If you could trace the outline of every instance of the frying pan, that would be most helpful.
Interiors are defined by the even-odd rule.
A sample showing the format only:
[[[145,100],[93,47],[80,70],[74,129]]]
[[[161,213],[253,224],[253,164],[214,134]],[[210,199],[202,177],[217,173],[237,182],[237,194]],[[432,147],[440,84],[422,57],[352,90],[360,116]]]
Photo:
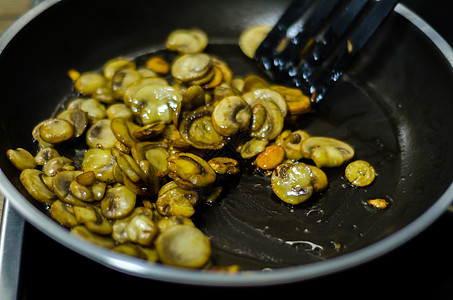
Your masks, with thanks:
[[[368,188],[353,188],[344,180],[342,168],[328,169],[329,189],[301,205],[292,207],[278,200],[269,188],[269,178],[245,173],[227,183],[225,195],[212,206],[199,204],[194,222],[210,238],[213,249],[212,260],[217,265],[239,264],[246,271],[235,274],[185,269],[150,263],[104,249],[79,239],[51,219],[47,210],[29,196],[19,181],[19,173],[4,156],[0,154],[0,188],[3,194],[30,223],[54,239],[77,252],[114,269],[145,278],[204,285],[255,285],[274,284],[307,279],[346,269],[382,255],[407,241],[432,223],[449,205],[453,197],[453,156],[449,151],[453,145],[453,88],[453,50],[431,28],[403,5],[398,5],[339,82],[316,108],[316,113],[288,121],[287,127],[307,130],[310,134],[335,137],[354,145],[357,159],[364,159],[374,165],[378,175],[376,181]],[[137,57],[163,48],[166,36],[174,29],[198,27],[207,32],[211,45],[205,50],[226,60],[234,73],[242,76],[260,72],[253,63],[242,55],[236,44],[241,31],[254,24],[274,24],[290,1],[258,1],[249,0],[215,1],[157,1],[133,0],[127,1],[49,0],[30,11],[11,27],[0,39],[0,100],[3,106],[0,112],[1,154],[10,148],[36,149],[30,133],[38,122],[49,117],[61,103],[68,100],[73,85],[66,75],[69,68],[85,71],[101,68],[107,60],[117,56]],[[380,212],[365,205],[365,200],[384,197],[391,205]]]

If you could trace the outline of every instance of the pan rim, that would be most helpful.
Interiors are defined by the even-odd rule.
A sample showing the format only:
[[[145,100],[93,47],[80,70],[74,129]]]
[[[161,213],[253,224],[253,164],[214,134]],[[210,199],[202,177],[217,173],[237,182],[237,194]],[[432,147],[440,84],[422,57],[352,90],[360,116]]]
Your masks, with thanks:
[[[449,186],[435,203],[416,219],[402,229],[379,241],[361,249],[333,258],[323,261],[305,265],[272,270],[268,272],[262,271],[246,271],[233,274],[228,273],[181,269],[165,265],[156,264],[152,265],[148,262],[93,245],[74,236],[36,209],[13,185],[1,170],[0,175],[0,190],[6,198],[13,206],[27,221],[53,239],[71,249],[99,263],[119,271],[140,277],[170,282],[209,286],[255,286],[281,284],[310,279],[348,269],[376,258],[402,245],[432,224],[449,206],[453,198],[453,182]],[[453,68],[453,49],[431,26],[411,10],[402,4],[398,4],[394,11],[410,22],[433,42]],[[0,38],[0,55],[7,45],[20,31],[24,27],[37,16],[62,0],[47,0],[25,14],[8,29]]]

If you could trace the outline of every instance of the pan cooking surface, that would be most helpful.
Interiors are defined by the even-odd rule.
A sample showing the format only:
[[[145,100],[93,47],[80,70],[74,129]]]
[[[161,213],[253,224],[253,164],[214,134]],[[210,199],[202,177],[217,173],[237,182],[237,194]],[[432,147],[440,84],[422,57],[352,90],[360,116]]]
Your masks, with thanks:
[[[347,73],[316,108],[316,112],[287,122],[286,126],[292,129],[304,129],[311,134],[335,137],[352,145],[356,152],[355,159],[365,159],[376,168],[377,178],[370,187],[354,189],[343,177],[344,167],[326,170],[330,188],[298,206],[288,206],[272,194],[268,177],[243,172],[240,177],[228,183],[227,191],[213,205],[199,204],[194,222],[210,237],[213,248],[213,261],[220,265],[239,264],[245,269],[275,268],[307,264],[307,269],[288,269],[288,273],[277,273],[280,281],[314,276],[303,272],[310,270],[317,274],[326,273],[309,267],[315,262],[332,261],[331,270],[339,270],[338,260],[330,259],[339,256],[352,264],[377,256],[402,242],[385,239],[397,233],[400,240],[404,241],[430,223],[441,212],[437,209],[424,219],[425,211],[435,206],[442,209],[446,207],[449,195],[442,196],[451,184],[453,157],[447,153],[452,146],[453,112],[452,68],[444,56],[426,36],[395,12],[376,34]],[[31,129],[41,120],[47,118],[70,92],[71,84],[65,75],[69,67],[84,71],[98,68],[110,58],[123,55],[135,56],[162,48],[161,43],[172,29],[196,26],[206,31],[213,42],[205,51],[217,55],[226,61],[236,75],[246,75],[259,72],[250,60],[244,57],[235,43],[239,34],[251,22],[273,24],[285,4],[266,0],[258,8],[253,1],[214,2],[209,8],[210,18],[198,18],[186,13],[193,5],[202,5],[203,1],[181,2],[170,20],[158,15],[155,20],[144,18],[144,11],[138,12],[128,5],[109,6],[109,20],[116,20],[125,15],[136,16],[137,24],[130,22],[105,33],[105,22],[95,12],[98,5],[75,15],[80,2],[68,1],[55,6],[22,30],[20,36],[12,40],[0,55],[0,98],[12,108],[0,111],[0,127],[3,140],[0,151],[15,147],[32,148]],[[77,241],[51,220],[41,218],[45,209],[29,197],[18,181],[19,172],[3,157],[0,163],[3,172],[9,180],[2,189],[12,202],[33,224],[75,250],[112,267],[146,277],[202,283],[203,273],[186,273],[142,264],[141,261],[104,251]],[[363,201],[384,196],[390,203],[390,207],[382,211],[371,210]],[[272,276],[250,277],[247,282],[276,282]],[[61,25],[58,30],[50,30],[51,24],[45,18],[51,18]],[[168,4],[159,2],[158,11],[166,11]],[[245,283],[228,277],[223,282]],[[90,24],[75,22],[85,16]],[[73,37],[83,37],[82,44]],[[158,5],[139,1],[141,5]],[[27,74],[17,71],[26,68]],[[69,24],[79,24],[76,29]],[[437,205],[440,196],[443,203]],[[158,29],[153,22],[159,22]]]

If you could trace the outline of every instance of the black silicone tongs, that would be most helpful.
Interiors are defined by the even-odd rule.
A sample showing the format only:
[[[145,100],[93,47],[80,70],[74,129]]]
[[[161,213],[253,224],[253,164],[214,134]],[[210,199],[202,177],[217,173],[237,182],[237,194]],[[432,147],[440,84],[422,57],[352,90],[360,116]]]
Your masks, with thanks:
[[[340,77],[363,46],[397,4],[398,0],[294,0],[255,52],[255,60],[267,71],[271,78],[277,81],[290,81],[307,95],[311,95],[312,102],[318,102],[323,98],[327,91]]]

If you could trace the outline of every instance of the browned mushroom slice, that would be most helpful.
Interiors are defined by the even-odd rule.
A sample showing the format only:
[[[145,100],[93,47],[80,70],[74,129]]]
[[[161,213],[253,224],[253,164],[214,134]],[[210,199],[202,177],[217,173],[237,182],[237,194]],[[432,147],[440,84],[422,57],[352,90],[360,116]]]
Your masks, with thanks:
[[[43,166],[49,161],[53,158],[58,157],[59,155],[58,151],[53,148],[45,148],[41,150],[40,150],[36,156],[35,155],[35,160],[37,164],[38,165]]]
[[[109,248],[113,248],[115,245],[115,243],[113,239],[109,237],[96,234],[92,232],[83,225],[78,225],[73,228],[70,232],[72,234],[93,243],[103,247]]]
[[[214,129],[212,122],[212,113],[214,109],[212,106],[202,106],[194,111],[185,115],[182,121],[181,120],[180,131],[181,137],[195,148],[204,149],[221,149],[226,143],[226,139]]]
[[[299,204],[309,199],[313,193],[312,174],[311,169],[306,165],[302,163],[296,164],[281,164],[274,169],[271,179],[271,185],[274,192],[281,200],[289,204],[293,204],[294,205]]]
[[[242,95],[243,99],[252,107],[257,103],[267,102],[270,101],[275,103],[278,107],[283,117],[285,117],[287,113],[287,105],[285,99],[277,92],[267,88],[262,88],[260,89],[256,89]]]
[[[92,148],[111,149],[114,145],[117,140],[111,129],[111,120],[107,119],[102,119],[93,124],[88,130],[86,136],[86,141],[88,145]]]
[[[88,125],[88,118],[87,113],[81,110],[75,109],[69,109],[60,113],[57,117],[58,119],[62,119],[67,121],[73,125],[74,129],[74,135],[73,133],[74,138],[76,138],[82,135],[85,131]]]
[[[20,180],[23,185],[29,194],[35,199],[45,204],[50,205],[56,199],[56,195],[47,187],[43,180],[44,173],[42,171],[35,169],[26,169],[21,172],[20,176]]]
[[[17,169],[21,171],[27,169],[33,169],[35,168],[37,164],[35,158],[26,150],[22,148],[17,148],[16,150],[10,149],[8,149],[6,153],[8,158],[11,162]]]
[[[132,192],[129,188],[123,185],[118,185],[114,187],[109,189],[108,189],[104,197],[101,202],[101,211],[104,216],[109,219],[118,219],[123,218],[130,214],[135,207],[136,199],[136,194]]]
[[[84,156],[82,163],[82,168],[83,172],[92,171],[95,173],[97,180],[107,183],[111,183],[115,181],[113,171],[116,161],[112,154],[110,150],[106,150],[95,148],[91,148],[93,149],[88,149]]]
[[[172,87],[159,85],[153,85],[149,86],[145,86],[136,93],[132,101],[131,106],[132,111],[139,119],[142,125],[147,125],[157,121],[163,121],[167,123],[171,123],[173,119],[173,112],[182,98],[181,94],[177,90]]]
[[[138,141],[134,136],[132,133],[141,127],[138,126],[130,120],[122,118],[115,118],[111,120],[110,127],[111,130],[116,139],[125,145],[130,148],[133,147],[134,144],[138,142]]]
[[[231,136],[239,132],[247,131],[249,128],[252,111],[251,108],[241,97],[237,96],[231,96],[221,99],[215,106],[215,108],[212,114],[212,123],[214,127],[217,132],[224,136]]]
[[[245,159],[249,159],[259,154],[264,151],[266,147],[269,143],[269,141],[264,139],[253,138],[248,141],[239,147],[238,151],[241,153],[241,157]]]
[[[270,88],[279,93],[285,100],[287,104],[288,110],[290,114],[303,114],[311,111],[311,103],[310,98],[304,95],[301,90],[278,85],[275,85]]]
[[[75,216],[73,207],[64,203],[59,200],[57,200],[51,205],[50,210],[52,216],[57,222],[66,227],[71,228],[79,224]]]
[[[131,69],[123,69],[117,72],[116,72],[112,79],[112,93],[115,98],[119,100],[122,100],[124,96],[126,90],[130,85],[139,80],[143,77],[142,76],[138,71]]]
[[[133,118],[133,115],[131,110],[126,104],[122,103],[116,103],[109,106],[106,111],[108,119],[121,118],[127,119],[129,120]]]
[[[207,186],[213,183],[216,179],[216,175],[214,171],[207,162],[200,157],[194,154],[190,153],[176,153],[168,158],[168,166],[169,176],[179,185],[184,188],[203,187]]]
[[[104,105],[97,100],[92,98],[88,99],[79,99],[80,101],[79,105],[73,105],[76,107],[73,107],[81,110],[86,112],[90,121],[91,122],[95,122],[106,117],[106,109]],[[68,104],[68,109],[70,109],[70,107]]]
[[[187,88],[182,95],[182,100],[178,104],[173,117],[173,123],[177,128],[179,125],[179,123],[184,113],[192,111],[196,109],[201,106],[205,105],[205,94],[203,89],[198,85],[194,85]]]
[[[68,204],[73,205],[84,206],[85,203],[73,195],[70,191],[70,184],[76,177],[82,173],[81,171],[61,171],[56,174],[53,178],[53,190],[57,197],[62,201]]]
[[[136,93],[143,88],[147,86],[156,85],[167,86],[169,85],[167,81],[163,78],[145,77],[131,84],[126,90],[124,94],[123,99],[124,102],[128,107],[132,105],[131,104],[134,98]]]
[[[239,38],[239,44],[240,48],[245,55],[250,58],[253,58],[256,50],[272,28],[271,26],[265,25],[257,25],[259,26],[254,26],[247,29],[242,32]]]
[[[74,134],[74,129],[73,125],[69,122],[65,120],[57,119],[50,119],[43,122],[39,129],[39,133],[42,139],[46,142],[53,144],[57,144],[68,140],[72,138]]]
[[[163,263],[182,267],[201,268],[209,261],[211,253],[211,248],[209,240],[199,229],[189,225],[177,225],[165,231],[157,237],[155,245],[160,258]]]
[[[125,69],[135,69],[136,67],[135,63],[126,58],[121,57],[117,57],[108,61],[104,66],[103,69],[103,74],[106,79],[111,80],[112,80],[115,74],[119,71]]]
[[[308,165],[307,166],[311,169],[312,173],[312,182],[314,190],[314,192],[319,192],[327,188],[328,184],[328,179],[325,173],[320,169],[314,166]]]
[[[100,74],[93,72],[82,73],[74,83],[74,88],[81,94],[89,96],[95,93],[97,89],[106,86],[108,81]]]
[[[48,176],[55,176],[58,172],[63,171],[71,171],[75,169],[76,168],[72,165],[73,163],[74,162],[70,159],[65,157],[56,157],[51,159],[45,164],[43,168],[43,172]]]
[[[226,157],[215,157],[208,161],[208,163],[217,174],[226,174],[231,175],[239,173],[240,171],[238,162],[234,159]]]
[[[291,133],[291,130],[284,130],[277,138],[275,142],[278,145],[284,148],[287,158],[297,160],[301,159],[303,157],[300,150],[302,142],[309,137],[309,134],[301,130],[297,130]]]
[[[172,51],[177,51],[181,53],[195,53],[202,52],[208,44],[208,38],[205,32],[198,29],[179,29],[170,33],[166,41],[166,48]]]
[[[164,177],[167,172],[167,159],[169,156],[168,150],[168,145],[164,143],[160,142],[140,142],[142,143],[137,143],[131,148],[131,153],[136,162],[140,162],[145,160],[149,162],[159,177]]]
[[[198,200],[198,194],[196,191],[182,188],[172,181],[162,187],[158,194],[158,198],[156,202],[156,206],[159,213],[166,216],[176,216],[191,217],[195,213],[194,206]]]
[[[78,206],[74,206],[73,208],[75,216],[79,224],[83,224],[91,231],[95,233],[104,235],[111,234],[113,230],[112,224],[108,221],[105,218],[101,213],[100,209],[98,207],[90,205],[82,207]]]
[[[346,143],[336,139],[327,137],[308,137],[301,145],[301,153],[304,158],[312,159],[315,163],[317,167],[337,167],[350,160],[354,155],[354,150],[351,146]]]
[[[158,121],[153,123],[152,123],[139,128],[132,133],[133,136],[137,139],[142,140],[146,140],[155,138],[159,136],[165,131],[166,123],[162,121]]]
[[[153,220],[153,212],[151,209],[143,207],[136,207],[130,215],[125,218],[116,221],[113,226],[113,232],[112,236],[116,241],[120,243],[131,242],[137,243],[141,245],[147,246],[151,245],[159,230],[157,224]]]
[[[250,136],[263,139],[272,140],[276,138],[281,132],[283,128],[284,123],[284,119],[278,106],[272,101],[263,101],[252,104],[252,120],[251,131]]]
[[[173,77],[183,82],[189,82],[193,81],[198,80],[205,77],[212,69],[213,62],[211,58],[208,54],[202,53],[196,53],[194,54],[185,54],[177,58],[173,63],[171,69],[171,73]]]

